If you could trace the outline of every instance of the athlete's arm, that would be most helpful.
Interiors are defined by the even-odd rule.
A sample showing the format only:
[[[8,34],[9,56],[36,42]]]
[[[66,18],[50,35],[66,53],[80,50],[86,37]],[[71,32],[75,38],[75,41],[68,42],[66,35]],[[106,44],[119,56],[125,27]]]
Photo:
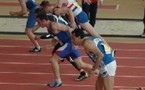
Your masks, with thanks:
[[[35,25],[33,29],[33,33],[39,29],[40,27],[38,23],[37,25]]]
[[[69,9],[69,13],[67,14],[72,28],[75,29],[77,26],[75,22],[74,14],[73,14],[72,10]]]
[[[72,11],[73,10],[71,10],[65,6],[64,6],[60,8],[56,8],[54,11],[54,14],[62,16],[63,15],[67,14],[68,16],[69,22],[70,20],[71,27],[75,29],[76,27],[76,25],[74,15]]]
[[[26,14],[27,12],[26,1],[24,0],[18,0],[21,7],[21,10],[16,12],[12,11],[11,11],[8,13],[12,16],[22,16]]]
[[[70,34],[71,36],[71,32],[74,30],[68,26],[64,25],[59,23],[53,22],[52,27],[54,31],[59,31],[57,32],[62,31],[68,31]]]
[[[92,69],[93,70],[95,70],[99,68],[99,64],[100,64],[104,55],[102,53],[99,49],[100,48],[96,47],[95,43],[92,41],[91,40],[87,40],[84,45],[84,47],[86,51],[86,52],[90,52],[94,53],[97,57],[96,56],[96,61],[93,66]],[[89,44],[88,45],[88,43],[89,43]]]

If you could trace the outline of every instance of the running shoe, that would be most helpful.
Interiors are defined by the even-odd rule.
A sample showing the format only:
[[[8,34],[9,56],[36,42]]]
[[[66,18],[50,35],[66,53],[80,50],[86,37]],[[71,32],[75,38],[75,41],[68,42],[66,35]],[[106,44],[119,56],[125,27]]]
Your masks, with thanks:
[[[79,81],[81,81],[87,78],[88,78],[88,74],[87,73],[83,71],[84,72],[81,72],[79,76],[76,80]]]
[[[31,50],[28,52],[41,52],[41,48],[39,49],[36,47]]]
[[[62,82],[55,80],[57,81],[55,81],[51,83],[47,84],[47,86],[51,88],[58,87],[62,86]]]

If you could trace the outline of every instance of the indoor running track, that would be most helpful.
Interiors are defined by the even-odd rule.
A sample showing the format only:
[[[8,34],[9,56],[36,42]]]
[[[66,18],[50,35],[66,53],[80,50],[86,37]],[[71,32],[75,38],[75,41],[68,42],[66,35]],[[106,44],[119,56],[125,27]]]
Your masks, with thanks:
[[[92,77],[87,79],[83,81],[75,81],[75,79],[78,75],[79,74],[66,60],[65,62],[60,64],[61,74],[62,79],[63,81],[63,85],[62,87],[52,88],[46,87],[47,83],[51,82],[54,80],[54,76],[51,69],[51,66],[48,61],[51,54],[51,49],[44,49],[44,48],[48,42],[49,41],[42,41],[40,42],[43,49],[41,53],[30,53],[27,51],[34,47],[32,47],[32,45],[29,40],[15,40],[3,39],[1,40],[0,41],[0,90],[95,90],[94,83],[95,85],[96,78],[97,76]],[[118,43],[112,42],[114,43],[109,43],[112,47],[113,48],[117,50],[117,52],[115,56],[118,64],[117,73],[115,79],[115,83],[114,90],[136,90],[137,87],[145,87],[145,44],[141,43]],[[80,48],[80,50],[82,54],[83,60],[86,62],[91,62],[85,54],[82,48]]]

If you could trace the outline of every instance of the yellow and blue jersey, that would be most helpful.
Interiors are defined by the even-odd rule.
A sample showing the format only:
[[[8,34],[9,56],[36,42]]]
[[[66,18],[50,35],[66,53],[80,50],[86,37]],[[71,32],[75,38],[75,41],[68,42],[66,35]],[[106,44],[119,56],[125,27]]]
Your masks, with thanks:
[[[108,45],[104,44],[104,42],[99,38],[94,37],[90,37],[85,39],[90,40],[91,40],[95,43],[96,47],[98,47],[100,50],[104,55],[103,60],[102,58],[102,62],[105,66],[106,65],[110,63],[115,60],[113,56],[112,58],[112,54],[111,49]],[[96,58],[98,56],[93,56],[95,57],[90,59],[95,59],[95,60],[91,60],[95,62]]]

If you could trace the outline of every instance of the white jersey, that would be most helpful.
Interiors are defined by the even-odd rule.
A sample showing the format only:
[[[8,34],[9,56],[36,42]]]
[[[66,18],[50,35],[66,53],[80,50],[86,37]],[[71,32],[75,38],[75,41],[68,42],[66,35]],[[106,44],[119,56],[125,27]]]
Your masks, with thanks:
[[[76,16],[82,12],[82,8],[80,7],[76,1],[77,0],[67,0],[68,2],[67,3],[67,7],[72,10],[72,11],[74,14],[74,16]]]
[[[76,1],[77,0],[58,0],[58,4],[59,2],[60,6],[65,5],[70,9],[71,9],[74,14],[74,16],[76,16],[82,12],[82,8],[80,7]]]

